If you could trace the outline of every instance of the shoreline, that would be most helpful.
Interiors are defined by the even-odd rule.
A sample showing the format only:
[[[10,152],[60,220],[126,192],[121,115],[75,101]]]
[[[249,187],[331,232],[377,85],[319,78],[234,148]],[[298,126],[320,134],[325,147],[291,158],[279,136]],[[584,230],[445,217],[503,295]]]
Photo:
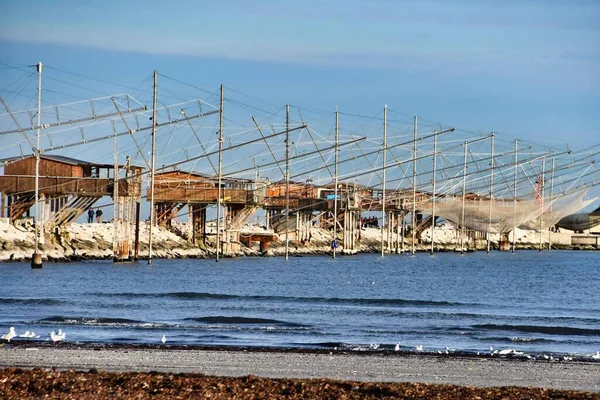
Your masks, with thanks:
[[[137,259],[127,260],[114,260],[113,255],[104,255],[100,256],[84,254],[74,254],[61,256],[49,255],[42,253],[43,262],[62,263],[89,261],[111,261],[117,263],[132,263],[148,260],[148,255],[141,255]],[[202,260],[210,260],[215,258],[214,249],[205,247],[198,252],[187,252],[191,254],[165,254],[159,251],[153,255],[152,260],[191,260],[195,259]],[[256,258],[275,257],[284,257],[285,248],[284,244],[277,244],[271,247],[267,254],[262,254],[249,248],[243,250],[238,253],[220,255],[220,259],[231,259],[252,257]],[[331,257],[331,251],[323,248],[307,248],[299,250],[290,246],[288,254],[292,257],[317,256],[322,257]],[[576,246],[558,246],[552,248],[552,251],[597,252],[600,248]],[[12,256],[4,257],[0,250],[0,263],[22,263],[31,261],[31,256]],[[351,253],[337,252],[337,257],[350,257],[363,254],[380,254],[380,249],[364,249]],[[540,251],[535,243],[523,243],[516,246],[515,251]],[[460,251],[447,246],[435,248],[434,253],[456,253],[460,255]],[[420,244],[414,251],[418,254],[430,254],[430,248],[425,245]],[[407,249],[403,252],[386,252],[387,256],[400,255],[410,255],[411,250]],[[486,252],[486,249],[470,249],[464,254]],[[502,251],[492,245],[491,252],[511,253],[509,251]],[[29,254],[29,248],[22,248],[20,252]],[[181,249],[170,249],[176,252]],[[547,252],[549,250],[545,249],[541,251]]]
[[[113,260],[114,255],[112,250],[114,229],[112,223],[104,223],[80,224],[74,223],[64,227],[61,231],[46,235],[44,244],[40,248],[43,260],[50,262],[68,262],[94,260]],[[194,245],[183,236],[160,227],[153,231],[153,259],[210,259],[215,257],[215,249],[212,237],[203,244]],[[30,262],[34,249],[33,232],[30,227],[17,227],[0,221],[0,262]],[[332,237],[330,232],[322,228],[313,228],[312,240],[301,242],[290,240],[289,254],[293,256],[316,255],[326,256],[331,254],[330,244]],[[343,246],[338,249],[338,255],[368,254],[380,252],[381,232],[374,228],[361,229],[362,237],[352,251],[344,251]],[[239,250],[220,256],[224,258],[233,258],[254,256],[259,257],[277,257],[285,254],[285,243],[282,239],[271,243],[269,250],[264,253],[260,252],[256,243],[251,248],[239,243]],[[458,248],[453,228],[450,226],[437,228],[435,252],[456,252]],[[533,231],[520,231],[516,246],[517,250],[539,250],[538,235]],[[551,247],[555,250],[591,251],[600,250],[594,245],[570,245],[570,235],[565,236]],[[148,260],[148,226],[142,223],[138,260]],[[466,252],[485,251],[487,247],[486,242],[478,241]],[[430,252],[429,242],[416,244],[415,251],[421,253]],[[498,240],[492,240],[491,249],[498,251]],[[248,224],[247,229],[258,231],[263,228]],[[404,254],[410,253],[410,243],[406,243]],[[402,254],[402,251],[389,251],[388,254]],[[133,258],[122,262],[134,262]],[[546,241],[543,250],[547,249]]]
[[[578,361],[562,362],[549,362],[541,360],[518,360],[514,359],[455,355],[413,354],[388,352],[376,354],[372,353],[317,351],[308,350],[232,348],[192,349],[165,345],[160,346],[94,345],[21,343],[17,345],[8,344],[0,348],[0,368],[49,368],[63,371],[70,370],[81,371],[98,370],[110,372],[157,372],[161,374],[200,374],[218,377],[241,377],[250,375],[270,379],[323,379],[364,382],[409,382],[427,384],[447,384],[483,388],[512,386],[545,388],[595,393],[600,396],[599,363]]]

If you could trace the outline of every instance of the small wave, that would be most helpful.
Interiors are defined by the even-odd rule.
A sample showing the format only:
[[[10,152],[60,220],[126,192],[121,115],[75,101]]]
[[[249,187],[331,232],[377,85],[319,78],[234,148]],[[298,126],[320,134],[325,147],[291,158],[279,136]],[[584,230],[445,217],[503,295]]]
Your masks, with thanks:
[[[543,343],[563,343],[562,341],[558,341],[547,339],[535,337],[515,337],[517,336],[509,337],[510,336],[502,337],[503,336],[497,337],[481,337],[475,336],[474,339],[481,341],[493,343],[538,343],[536,344]]]
[[[45,298],[0,298],[0,303],[7,304],[20,304],[43,305],[56,305],[65,303],[64,301],[55,299]]]
[[[120,318],[83,317],[52,316],[50,317],[44,318],[38,321],[38,323],[71,323],[75,322],[84,323],[109,324],[116,323],[143,323],[142,321]]]
[[[271,319],[259,318],[251,317],[229,316],[210,316],[206,317],[192,318],[187,318],[187,320],[209,324],[216,324],[239,325],[267,325],[272,324],[290,327],[306,327],[306,325]]]
[[[34,322],[40,324],[65,325],[105,326],[113,326],[137,328],[156,328],[169,326],[166,324],[141,321],[129,319],[121,318],[88,317],[55,316],[51,316]]]
[[[375,298],[353,298],[301,297],[279,296],[249,295],[234,295],[203,292],[177,292],[155,293],[126,293],[92,293],[92,295],[103,297],[113,297],[136,298],[146,297],[159,298],[172,298],[184,300],[212,299],[221,300],[242,300],[291,302],[310,303],[337,304],[362,305],[387,306],[436,306],[440,307],[463,306],[476,306],[479,304],[459,303],[444,301],[386,298],[379,299]]]
[[[477,329],[488,330],[513,331],[532,333],[537,333],[555,335],[600,335],[600,329],[592,329],[578,328],[559,326],[547,326],[525,325],[510,325],[488,324],[482,324],[480,325],[473,325],[473,328]]]
[[[512,342],[539,342],[544,340],[542,339],[537,338],[519,337],[511,337],[510,340]]]

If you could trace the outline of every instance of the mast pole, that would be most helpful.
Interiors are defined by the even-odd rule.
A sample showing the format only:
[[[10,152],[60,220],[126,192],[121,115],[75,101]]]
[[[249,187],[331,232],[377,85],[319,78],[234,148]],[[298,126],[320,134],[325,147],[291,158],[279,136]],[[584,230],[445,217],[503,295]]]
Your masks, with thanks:
[[[514,188],[513,197],[513,224],[512,253],[515,254],[516,236],[516,223],[517,201],[517,185],[518,163],[518,139],[515,139],[515,147],[514,170],[514,179],[513,184]]]
[[[285,241],[285,260],[287,261],[289,258],[289,225],[288,227],[289,219],[289,179],[290,175],[289,170],[289,105],[286,105],[286,133],[285,146],[286,168],[286,175],[285,179],[286,183],[286,209],[285,226],[286,230]]]
[[[465,141],[464,146],[464,154],[463,175],[462,196],[461,231],[461,237],[460,241],[461,247],[461,254],[464,254],[464,245],[465,223],[465,206],[466,184],[466,180],[467,160],[468,142]]]
[[[40,234],[44,232],[39,229],[42,222],[40,217],[39,192],[39,180],[40,158],[40,138],[41,116],[42,71],[43,67],[42,63],[40,61],[37,65],[38,79],[38,100],[36,140],[35,157],[35,216],[36,220],[35,225],[35,246],[31,264],[32,268],[42,268],[42,260],[39,251]]]
[[[153,94],[152,128],[151,168],[150,183],[151,192],[150,193],[150,215],[149,238],[148,266],[152,264],[152,232],[155,221],[154,198],[155,161],[156,151],[156,130],[157,122],[156,124],[157,114],[157,84],[158,74],[156,70],[154,71]]]
[[[411,252],[414,257],[415,254],[416,225],[416,178],[417,170],[416,166],[417,158],[417,145],[418,121],[418,117],[414,115],[414,127],[413,150],[413,201],[411,226],[412,242],[412,247]]]
[[[543,221],[544,213],[544,200],[545,178],[545,161],[546,157],[544,156],[542,159],[542,170],[538,188],[541,201],[540,227],[540,232],[539,239],[540,237],[539,248],[539,252],[543,251],[542,250],[543,244],[543,231],[544,225]]]
[[[382,213],[381,236],[381,256],[384,257],[385,248],[384,241],[385,224],[386,220],[385,216],[386,194],[386,164],[387,142],[387,105],[385,105],[384,108],[383,133],[383,167],[382,198]]]
[[[434,132],[434,145],[433,164],[433,168],[432,183],[433,187],[432,200],[432,212],[431,216],[432,220],[431,225],[431,255],[435,254],[434,253],[434,238],[435,222],[436,200],[436,171],[437,167],[436,163],[437,159],[438,134],[438,133],[436,129]]]
[[[335,120],[335,133],[334,156],[335,160],[334,197],[334,219],[333,236],[333,240],[336,241],[337,239],[337,228],[338,220],[337,222],[338,210],[338,178],[339,180],[338,171],[338,154],[339,132],[339,113],[338,108],[336,105]],[[336,246],[334,245],[332,249],[332,254],[333,258],[336,258]],[[346,247],[346,243],[344,240],[344,247]]]
[[[551,180],[550,199],[550,203],[549,210],[550,208],[550,213],[552,213],[552,208],[554,200],[553,195],[554,197],[554,182],[555,162],[555,158],[552,158],[552,165]],[[549,228],[549,232],[548,251],[552,250],[551,249],[551,231]]]
[[[491,162],[490,179],[489,202],[490,202],[489,207],[489,214],[487,236],[487,253],[490,253],[491,244],[491,240],[490,235],[492,219],[493,201],[493,194],[494,172],[494,150],[495,134],[496,133],[492,132],[491,141]]]
[[[223,123],[224,119],[223,115],[224,107],[224,87],[222,84],[220,87],[220,103],[219,112],[220,116],[219,123],[219,136],[218,140],[219,144],[218,157],[218,180],[217,203],[216,233],[216,262],[219,262],[219,257],[221,249],[220,221],[221,217],[222,191],[222,155],[223,133]]]
[[[120,261],[119,244],[120,224],[119,201],[119,196],[118,177],[119,171],[118,169],[117,136],[115,133],[113,142],[114,162],[114,170],[113,183],[114,187],[113,192],[113,223],[114,227],[113,240],[113,261]]]

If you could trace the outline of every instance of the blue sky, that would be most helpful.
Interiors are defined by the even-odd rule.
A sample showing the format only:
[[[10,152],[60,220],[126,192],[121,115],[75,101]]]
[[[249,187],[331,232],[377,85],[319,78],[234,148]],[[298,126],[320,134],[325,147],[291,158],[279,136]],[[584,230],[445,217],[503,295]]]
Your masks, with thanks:
[[[1,0],[0,7],[0,60],[23,64],[43,63],[62,69],[125,84],[135,84],[155,70],[210,90],[223,84],[278,105],[287,103],[332,110],[336,105],[348,112],[374,114],[385,104],[407,115],[418,115],[453,126],[486,131],[495,130],[510,137],[520,137],[557,146],[567,141],[574,145],[589,145],[600,142],[600,2],[594,1],[384,1],[193,1],[166,2],[152,1],[23,1]]]

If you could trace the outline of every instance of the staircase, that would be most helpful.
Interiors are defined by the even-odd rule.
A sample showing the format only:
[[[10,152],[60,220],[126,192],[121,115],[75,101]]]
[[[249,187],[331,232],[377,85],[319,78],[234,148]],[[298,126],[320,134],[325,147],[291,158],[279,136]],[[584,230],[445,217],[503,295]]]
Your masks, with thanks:
[[[100,197],[82,196],[77,196],[71,198],[68,204],[52,215],[50,219],[46,223],[46,229],[52,229],[52,228],[64,225],[73,221],[87,211]]]
[[[259,205],[250,205],[246,206],[235,215],[232,219],[227,229],[234,230],[241,229],[252,216],[260,207]]]
[[[417,225],[417,229],[415,233],[417,238],[420,238],[424,230],[428,228],[432,225],[432,217],[430,214],[428,217],[423,220]],[[436,216],[435,218],[437,222],[438,217]]]

